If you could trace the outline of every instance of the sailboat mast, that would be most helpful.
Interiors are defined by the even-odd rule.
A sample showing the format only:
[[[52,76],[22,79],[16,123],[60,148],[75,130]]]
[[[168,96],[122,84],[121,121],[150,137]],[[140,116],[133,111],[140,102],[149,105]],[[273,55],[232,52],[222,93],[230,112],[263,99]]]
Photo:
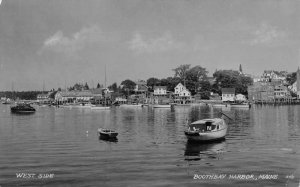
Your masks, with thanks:
[[[106,105],[106,94],[107,90],[106,85],[106,63],[105,65],[105,90],[104,94],[105,100],[105,107]]]
[[[105,89],[106,87],[106,63],[105,65]]]

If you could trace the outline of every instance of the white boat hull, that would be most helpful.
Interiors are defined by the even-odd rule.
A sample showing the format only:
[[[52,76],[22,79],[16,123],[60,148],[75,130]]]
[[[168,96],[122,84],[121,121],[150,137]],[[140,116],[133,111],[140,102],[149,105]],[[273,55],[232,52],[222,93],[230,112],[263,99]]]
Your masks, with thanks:
[[[91,106],[93,107],[89,107],[93,110],[109,110],[110,108],[111,107],[99,106]]]
[[[120,105],[120,107],[143,107],[143,104],[122,104],[124,105]]]
[[[171,105],[153,105],[153,108],[171,108]]]

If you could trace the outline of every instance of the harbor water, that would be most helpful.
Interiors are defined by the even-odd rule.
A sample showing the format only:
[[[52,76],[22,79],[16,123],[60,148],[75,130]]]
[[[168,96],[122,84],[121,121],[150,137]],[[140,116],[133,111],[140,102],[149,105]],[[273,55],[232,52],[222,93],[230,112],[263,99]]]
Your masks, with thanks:
[[[249,109],[235,109],[228,107],[215,108],[211,106],[176,106],[170,109],[163,108],[141,107],[128,108],[124,107],[116,107],[109,110],[92,110],[88,108],[63,108],[34,106],[37,110],[34,114],[26,115],[11,114],[9,105],[0,105],[0,187],[13,186],[298,186],[300,182],[300,105],[272,106],[254,106]],[[204,144],[188,142],[184,134],[186,118],[190,121],[206,118],[220,117],[222,111],[233,119],[229,121],[229,129],[225,140]],[[114,129],[119,133],[117,141],[109,141],[99,140],[97,132],[98,127]]]

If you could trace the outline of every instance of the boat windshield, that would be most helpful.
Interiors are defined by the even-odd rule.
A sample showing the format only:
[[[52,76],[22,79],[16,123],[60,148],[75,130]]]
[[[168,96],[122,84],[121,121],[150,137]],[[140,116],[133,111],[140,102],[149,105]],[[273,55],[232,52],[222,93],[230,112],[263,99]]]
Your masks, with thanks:
[[[207,121],[203,123],[193,124],[190,125],[190,130],[204,132],[208,131],[212,131],[216,129],[216,124],[213,124],[213,121]]]

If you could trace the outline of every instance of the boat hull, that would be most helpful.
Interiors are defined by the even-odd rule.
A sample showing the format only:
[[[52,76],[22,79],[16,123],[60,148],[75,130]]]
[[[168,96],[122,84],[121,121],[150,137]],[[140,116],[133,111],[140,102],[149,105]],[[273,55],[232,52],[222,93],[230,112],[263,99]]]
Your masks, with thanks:
[[[100,138],[103,139],[112,139],[117,137],[118,133],[113,133],[109,134],[105,133],[99,133]]]
[[[93,110],[109,110],[110,108],[111,107],[106,107],[102,106],[104,107],[99,106],[101,107],[94,106],[90,108]]]
[[[27,104],[17,104],[16,106],[12,106],[11,109],[11,113],[24,114],[31,114],[36,112],[35,108],[34,108],[31,106]]]
[[[171,108],[171,105],[153,105],[153,108]]]
[[[35,110],[33,111],[25,111],[15,110],[11,110],[12,113],[19,114],[32,114],[36,112]]]
[[[213,141],[217,140],[224,139],[227,133],[227,128],[216,131],[210,132],[203,132],[189,131],[185,131],[185,134],[188,140],[193,141]]]
[[[98,129],[99,138],[102,139],[116,139],[118,134],[118,133],[112,130],[104,129]]]
[[[119,106],[122,107],[129,107],[127,108],[134,107],[143,107],[143,104],[123,104]]]
[[[249,104],[245,105],[241,104],[242,105],[233,105],[232,103],[231,107],[234,108],[250,108],[251,106],[252,105],[247,105]]]

